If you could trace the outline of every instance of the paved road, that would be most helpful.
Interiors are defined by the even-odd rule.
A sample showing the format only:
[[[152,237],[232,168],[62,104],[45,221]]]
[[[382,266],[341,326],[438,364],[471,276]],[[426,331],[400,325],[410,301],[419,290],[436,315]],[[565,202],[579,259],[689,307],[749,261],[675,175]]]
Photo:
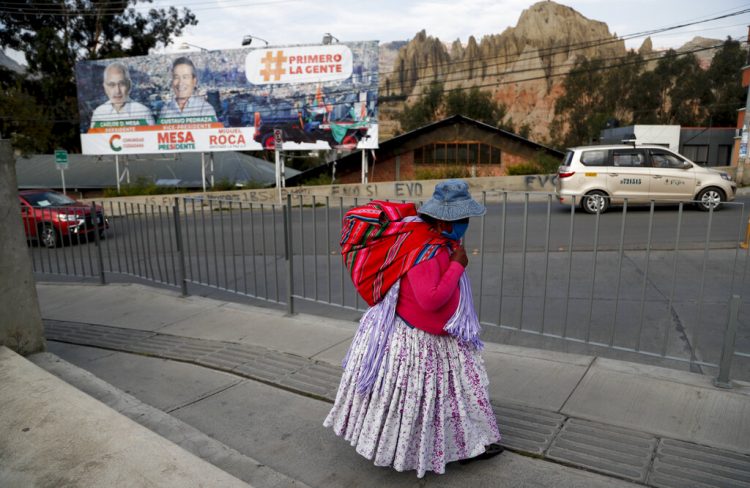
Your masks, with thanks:
[[[677,207],[616,209],[598,217],[577,212],[572,219],[570,210],[553,202],[490,204],[484,226],[484,252],[480,252],[482,224],[474,222],[465,240],[471,263],[469,270],[482,320],[488,324],[487,336],[493,340],[559,349],[580,348],[579,344],[539,335],[544,333],[650,353],[717,363],[720,353],[728,299],[733,292],[750,297],[747,288],[746,253],[737,251],[736,244],[746,221],[744,206],[749,200],[744,198],[711,215],[685,206],[681,216]],[[284,216],[278,208],[238,212],[213,209],[183,216],[180,221],[184,242],[186,275],[191,282],[276,302],[286,301],[287,269],[284,254]],[[292,214],[294,294],[315,301],[361,309],[365,304],[357,299],[337,255],[340,209],[296,207]],[[180,263],[170,212],[156,207],[143,214],[114,219],[102,249],[105,270],[177,285]],[[53,250],[32,248],[36,270],[65,274],[98,276],[98,248],[84,242]],[[750,334],[743,325],[737,340],[741,350],[750,352]],[[617,356],[630,358],[631,352],[618,351]]]

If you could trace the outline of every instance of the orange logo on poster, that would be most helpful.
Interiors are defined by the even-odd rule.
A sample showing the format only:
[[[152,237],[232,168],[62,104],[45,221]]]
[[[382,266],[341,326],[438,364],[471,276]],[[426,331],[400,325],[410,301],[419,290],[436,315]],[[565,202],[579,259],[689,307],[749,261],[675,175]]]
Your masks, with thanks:
[[[110,147],[113,151],[118,152],[122,150],[121,141],[122,137],[118,134],[114,134],[109,138],[109,143]]]
[[[279,81],[282,75],[286,74],[286,70],[283,68],[283,64],[287,61],[288,58],[284,56],[284,52],[282,50],[278,50],[274,56],[273,52],[269,50],[266,53],[265,57],[261,60],[264,66],[260,71],[260,74],[265,82],[270,81],[271,77],[273,77],[274,81]]]

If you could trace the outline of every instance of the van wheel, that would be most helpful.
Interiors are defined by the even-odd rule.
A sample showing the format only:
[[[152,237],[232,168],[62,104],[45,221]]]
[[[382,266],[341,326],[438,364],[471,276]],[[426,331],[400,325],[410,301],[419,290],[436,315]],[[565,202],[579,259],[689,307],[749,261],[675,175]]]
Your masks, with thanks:
[[[39,228],[39,242],[47,248],[54,248],[58,246],[60,239],[57,232],[51,224],[45,224]]]
[[[583,197],[581,204],[582,209],[587,213],[591,214],[604,213],[607,209],[609,205],[609,196],[601,191],[591,191]]]
[[[713,208],[716,211],[726,199],[724,192],[721,189],[713,187],[702,189],[696,197],[696,205],[699,210],[704,211],[708,211]]]

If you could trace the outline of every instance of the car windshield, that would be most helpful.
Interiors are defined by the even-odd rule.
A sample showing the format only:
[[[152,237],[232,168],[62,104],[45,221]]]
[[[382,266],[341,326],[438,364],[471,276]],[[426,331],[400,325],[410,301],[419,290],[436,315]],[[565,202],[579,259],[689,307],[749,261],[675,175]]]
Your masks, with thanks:
[[[75,201],[64,195],[54,192],[38,192],[40,193],[26,194],[23,195],[26,200],[34,207],[40,207],[63,206],[75,204]]]

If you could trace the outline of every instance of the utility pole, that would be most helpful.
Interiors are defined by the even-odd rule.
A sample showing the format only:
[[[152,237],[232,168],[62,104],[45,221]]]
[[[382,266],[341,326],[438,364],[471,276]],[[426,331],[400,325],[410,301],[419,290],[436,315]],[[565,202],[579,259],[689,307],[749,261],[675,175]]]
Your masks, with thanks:
[[[736,176],[735,178],[740,186],[744,186],[750,179],[747,166],[750,161],[748,154],[748,135],[750,132],[750,79],[748,79],[748,92],[746,100],[746,105],[744,113],[744,118],[741,130],[739,151]],[[743,70],[742,75],[743,82],[747,81],[745,74],[750,71],[750,51]],[[748,28],[748,41],[750,41],[750,25]]]

